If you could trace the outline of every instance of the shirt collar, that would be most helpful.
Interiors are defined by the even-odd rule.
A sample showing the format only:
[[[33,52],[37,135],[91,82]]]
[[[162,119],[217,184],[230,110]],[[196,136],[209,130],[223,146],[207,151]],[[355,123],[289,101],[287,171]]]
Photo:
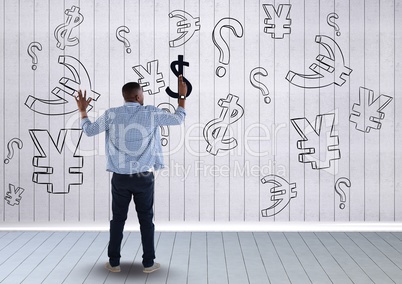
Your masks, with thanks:
[[[125,102],[124,105],[127,106],[139,106],[141,105],[137,102]]]

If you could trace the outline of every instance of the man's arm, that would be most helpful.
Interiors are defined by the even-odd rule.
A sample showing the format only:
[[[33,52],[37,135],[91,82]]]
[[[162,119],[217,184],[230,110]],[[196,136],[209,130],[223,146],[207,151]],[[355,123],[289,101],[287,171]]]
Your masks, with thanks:
[[[86,110],[88,106],[92,100],[92,98],[86,99],[86,89],[84,92],[84,96],[82,95],[82,91],[80,90],[78,90],[78,96],[76,97],[74,97],[77,103],[77,106],[80,113],[82,119],[88,117],[87,114]]]

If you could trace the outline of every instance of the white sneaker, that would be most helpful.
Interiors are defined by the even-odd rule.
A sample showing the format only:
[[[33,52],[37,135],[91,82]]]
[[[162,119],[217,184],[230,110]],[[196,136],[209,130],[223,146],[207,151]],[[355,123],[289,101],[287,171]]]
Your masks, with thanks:
[[[109,270],[111,272],[120,272],[121,270],[120,266],[111,266],[109,262],[108,261],[105,265],[105,268]]]
[[[146,273],[151,273],[159,269],[160,268],[160,264],[158,263],[154,263],[151,267],[147,267],[143,269],[143,272]]]

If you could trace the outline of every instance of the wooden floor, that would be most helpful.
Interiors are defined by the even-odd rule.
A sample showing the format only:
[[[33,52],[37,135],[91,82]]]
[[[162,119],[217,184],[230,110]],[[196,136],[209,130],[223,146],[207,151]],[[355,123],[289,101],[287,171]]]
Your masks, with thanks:
[[[161,269],[149,275],[143,273],[141,262],[142,249],[139,232],[125,232],[122,246],[121,273],[110,273],[104,268],[107,258],[108,233],[104,232],[0,232],[0,283],[74,283],[172,283],[176,284],[187,283],[193,284],[200,283],[259,283],[320,283],[365,283],[402,283],[402,233],[255,233],[249,232],[235,233],[203,232],[187,233],[164,232],[155,234],[156,261],[161,263]]]

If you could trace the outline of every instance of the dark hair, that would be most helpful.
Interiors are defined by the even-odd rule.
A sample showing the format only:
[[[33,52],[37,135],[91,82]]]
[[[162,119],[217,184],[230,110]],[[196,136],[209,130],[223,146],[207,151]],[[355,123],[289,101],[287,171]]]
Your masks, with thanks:
[[[122,88],[122,93],[124,98],[127,99],[133,96],[134,96],[136,91],[141,89],[141,86],[136,82],[127,82]]]

